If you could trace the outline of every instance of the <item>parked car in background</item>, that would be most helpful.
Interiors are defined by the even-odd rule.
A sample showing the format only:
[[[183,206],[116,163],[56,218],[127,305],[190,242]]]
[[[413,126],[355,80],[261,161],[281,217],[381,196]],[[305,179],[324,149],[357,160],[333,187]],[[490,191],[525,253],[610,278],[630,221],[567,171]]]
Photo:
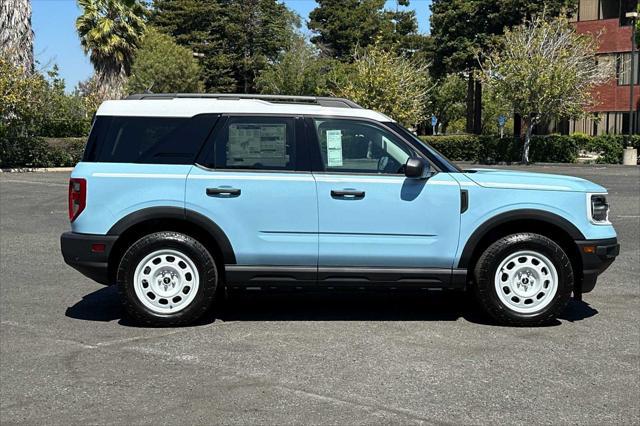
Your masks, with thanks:
[[[607,189],[580,178],[495,170],[461,170],[389,117],[344,99],[247,95],[135,95],[126,100],[104,102],[98,110],[82,161],[74,168],[69,185],[69,214],[72,229],[60,237],[64,261],[97,282],[117,285],[127,312],[141,323],[156,325],[191,324],[209,308],[220,288],[268,289],[282,286],[340,288],[345,286],[473,290],[483,308],[500,323],[515,325],[542,325],[562,312],[573,292],[577,297],[594,289],[598,275],[612,263],[619,251],[615,231],[608,219]]]

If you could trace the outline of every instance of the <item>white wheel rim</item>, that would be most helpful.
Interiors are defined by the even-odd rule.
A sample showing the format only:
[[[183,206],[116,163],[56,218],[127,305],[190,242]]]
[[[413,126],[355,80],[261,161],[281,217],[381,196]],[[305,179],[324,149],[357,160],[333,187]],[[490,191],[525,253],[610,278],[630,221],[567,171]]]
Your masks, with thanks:
[[[551,303],[555,296],[558,286],[558,274],[555,266],[548,258],[539,253],[531,251],[520,251],[507,256],[498,266],[494,280],[497,294],[501,302],[507,307],[515,312],[527,314],[539,311]]]
[[[154,312],[162,314],[169,314],[178,312],[189,306],[194,299],[199,287],[199,274],[194,262],[185,254],[175,250],[165,249],[153,252],[142,259],[138,264],[134,273],[134,289],[139,301],[146,307]]]

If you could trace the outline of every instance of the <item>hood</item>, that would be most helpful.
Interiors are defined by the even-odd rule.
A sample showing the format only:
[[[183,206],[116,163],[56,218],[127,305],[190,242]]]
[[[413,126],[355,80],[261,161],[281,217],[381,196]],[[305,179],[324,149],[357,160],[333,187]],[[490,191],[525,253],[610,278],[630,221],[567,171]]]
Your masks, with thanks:
[[[472,169],[467,171],[466,176],[477,184],[481,186],[489,188],[512,189],[546,190],[555,191],[586,192],[608,192],[603,187],[587,180],[580,178],[569,176],[506,170],[490,169]]]

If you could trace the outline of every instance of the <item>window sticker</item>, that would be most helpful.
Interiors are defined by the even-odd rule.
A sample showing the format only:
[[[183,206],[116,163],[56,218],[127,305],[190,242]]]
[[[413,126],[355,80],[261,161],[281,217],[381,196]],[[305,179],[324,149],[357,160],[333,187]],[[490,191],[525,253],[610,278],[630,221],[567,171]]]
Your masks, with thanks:
[[[228,164],[233,165],[245,165],[252,164],[263,161],[276,161],[285,162],[287,158],[286,151],[286,124],[234,124],[229,126],[229,136],[227,150]]]
[[[326,133],[327,157],[328,167],[339,167],[343,166],[342,139],[342,134],[341,130],[327,130]]]

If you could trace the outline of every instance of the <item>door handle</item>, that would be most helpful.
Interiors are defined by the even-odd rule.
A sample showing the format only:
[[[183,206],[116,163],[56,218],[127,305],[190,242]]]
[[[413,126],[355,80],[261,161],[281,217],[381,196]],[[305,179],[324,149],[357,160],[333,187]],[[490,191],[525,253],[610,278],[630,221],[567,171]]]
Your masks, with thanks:
[[[240,189],[232,188],[207,188],[206,191],[207,196],[211,196],[226,195],[233,197],[235,197],[240,196],[241,192],[241,190]]]
[[[331,196],[335,198],[354,199],[361,199],[365,197],[365,191],[351,190],[331,190]]]

